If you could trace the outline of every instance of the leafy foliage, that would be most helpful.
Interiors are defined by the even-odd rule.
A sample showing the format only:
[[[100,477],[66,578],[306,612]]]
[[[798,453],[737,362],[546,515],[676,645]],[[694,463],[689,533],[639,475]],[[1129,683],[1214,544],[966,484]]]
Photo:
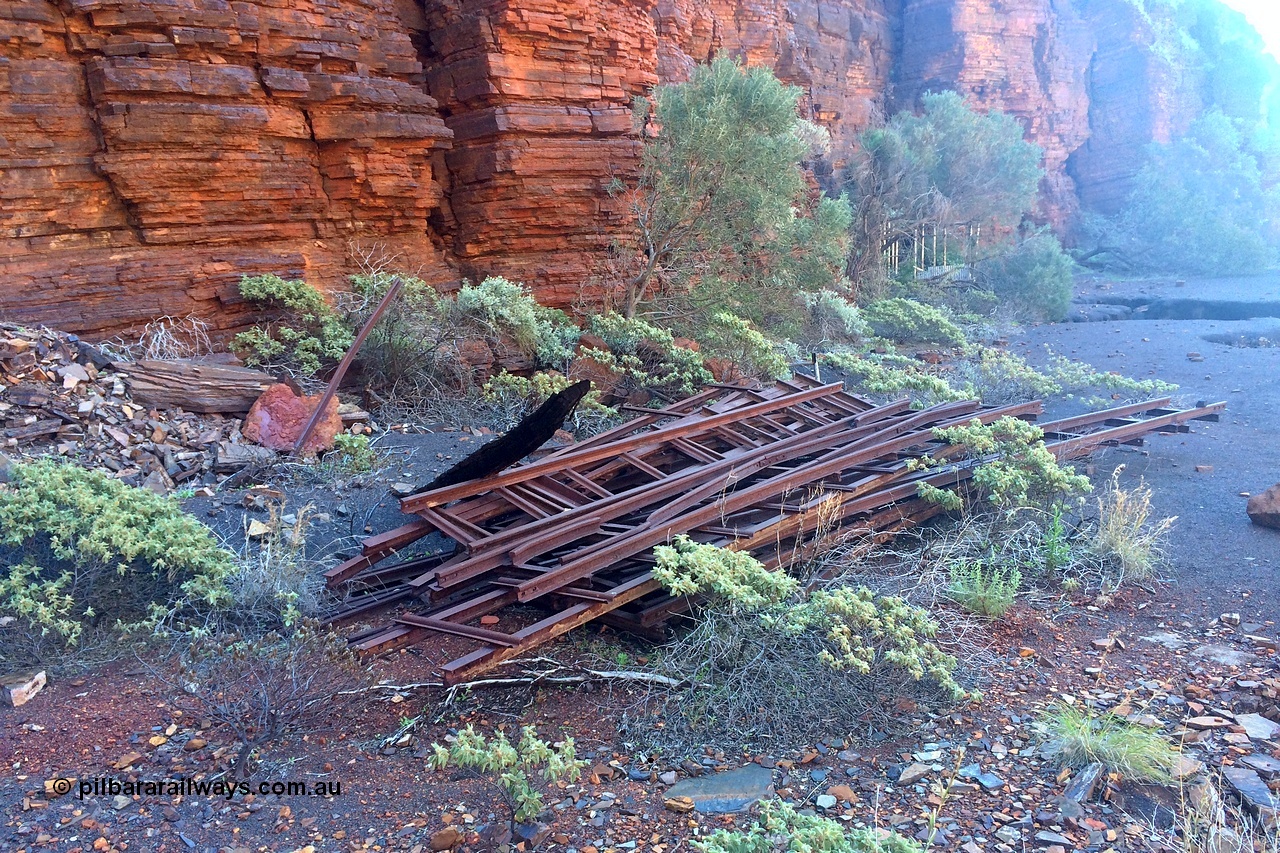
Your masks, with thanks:
[[[630,318],[610,312],[590,317],[587,330],[602,339],[609,347],[608,352],[589,347],[580,353],[620,372],[627,388],[667,390],[687,395],[714,378],[704,367],[702,353],[677,345],[673,332],[638,318]]]
[[[970,612],[991,618],[1003,616],[1012,606],[1022,582],[1021,571],[1015,566],[1005,567],[995,563],[987,564],[980,560],[960,560],[950,567],[951,584],[948,593],[950,597]]]
[[[941,309],[905,298],[891,298],[870,303],[863,310],[863,316],[875,334],[900,343],[930,343],[948,346],[959,346],[965,343],[964,333]]]
[[[965,425],[933,430],[936,437],[953,445],[963,446],[971,458],[985,460],[974,469],[973,481],[986,494],[989,501],[1001,508],[1026,506],[1043,501],[1052,501],[1092,491],[1088,478],[1060,465],[1044,443],[1042,430],[1029,422],[1006,416],[986,426],[976,419]]]
[[[276,322],[254,328],[235,337],[232,346],[248,364],[268,366],[287,370],[302,377],[313,376],[324,366],[342,358],[353,341],[353,332],[338,312],[326,302],[323,294],[302,280],[286,280],[274,274],[241,278],[240,292],[247,299],[268,304],[280,309],[281,315]]]
[[[183,511],[173,500],[127,485],[104,474],[45,459],[12,465],[9,484],[0,486],[0,556],[9,569],[0,579],[0,605],[44,637],[73,646],[89,624],[110,628],[153,627],[176,611],[194,606],[223,607],[230,601],[223,581],[233,566],[234,555],[218,546],[209,530]]]
[[[790,372],[789,362],[777,349],[774,344],[748,321],[727,312],[718,312],[712,316],[702,335],[703,352],[708,355],[726,358],[741,370],[744,375],[770,379],[788,376]]]
[[[1166,145],[1153,145],[1148,162],[1138,174],[1127,206],[1114,225],[1132,253],[1140,255],[1143,265],[1157,269],[1194,273],[1250,272],[1274,263],[1280,243],[1280,225],[1274,212],[1280,209],[1280,163],[1267,155],[1268,136],[1253,136],[1221,111],[1212,110],[1199,118],[1184,137]]]
[[[982,285],[990,290],[1004,307],[1013,307],[1037,319],[1056,321],[1064,319],[1070,307],[1074,262],[1063,250],[1056,237],[1046,232],[1033,235],[1005,251],[976,264],[976,272]]]
[[[757,619],[763,627],[787,636],[816,631],[827,645],[819,654],[819,660],[833,671],[850,670],[866,676],[887,666],[901,670],[915,680],[929,678],[958,698],[965,693],[952,676],[957,662],[929,640],[938,630],[926,612],[896,597],[880,597],[865,588],[839,587],[803,595],[798,580],[781,572],[770,571],[750,555],[700,544],[681,534],[668,546],[655,547],[656,566],[653,576],[675,595],[703,594],[710,597],[709,612]]]
[[[839,822],[818,816],[801,813],[790,803],[767,801],[761,804],[759,821],[745,831],[719,829],[703,840],[693,840],[692,846],[703,853],[922,853],[923,849],[919,844],[896,833],[871,829],[853,829],[847,832]]]
[[[541,765],[541,775],[547,781],[576,780],[588,762],[576,758],[574,741],[571,737],[553,745],[539,738],[535,729],[530,726],[523,727],[520,742],[514,746],[501,730],[492,737],[487,737],[469,725],[455,736],[448,745],[434,744],[431,763],[439,771],[451,765],[463,768],[474,768],[484,773],[495,774],[516,821],[527,822],[536,819],[544,807],[541,794],[529,776]]]
[[[842,199],[810,198],[800,164],[811,151],[826,144],[824,131],[797,118],[798,87],[782,85],[767,68],[742,68],[726,57],[695,69],[687,83],[658,86],[652,103],[638,103],[642,121],[650,109],[657,132],[646,141],[638,185],[627,193],[637,226],[638,267],[626,283],[624,314],[630,318],[652,301],[676,300],[681,319],[694,325],[717,311],[728,311],[771,331],[799,317],[798,294],[835,286],[841,279],[850,221],[849,205]]]
[[[846,187],[855,204],[852,269],[859,282],[867,280],[879,267],[883,250],[895,241],[914,238],[917,230],[925,226],[971,223],[989,235],[1013,229],[1034,206],[1042,173],[1040,148],[1024,140],[1022,128],[1013,117],[998,111],[980,113],[968,106],[960,95],[950,91],[923,95],[920,112],[900,111],[884,127],[868,130],[860,136],[858,153],[846,177]]]

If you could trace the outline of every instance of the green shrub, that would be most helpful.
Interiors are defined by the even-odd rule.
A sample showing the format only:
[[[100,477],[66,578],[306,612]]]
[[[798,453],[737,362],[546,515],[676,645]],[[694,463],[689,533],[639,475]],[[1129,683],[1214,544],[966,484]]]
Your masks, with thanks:
[[[766,801],[761,804],[759,820],[745,831],[719,829],[703,840],[692,840],[692,846],[703,853],[922,853],[923,849],[919,844],[896,833],[872,829],[847,829],[838,821],[799,812],[790,803]]]
[[[241,278],[240,291],[245,298],[282,309],[283,316],[276,322],[238,334],[233,340],[233,349],[250,365],[260,365],[287,370],[301,376],[313,376],[324,366],[340,360],[352,344],[354,336],[352,329],[338,312],[331,307],[320,292],[301,280],[285,280],[273,274]]]
[[[1060,465],[1044,443],[1042,429],[1026,421],[1006,416],[986,426],[976,419],[965,425],[933,430],[936,437],[953,445],[963,446],[969,458],[985,460],[974,469],[973,482],[986,494],[988,501],[1004,509],[1055,501],[1087,493],[1093,489],[1088,478]]]
[[[774,343],[762,334],[748,321],[725,312],[720,312],[713,315],[701,337],[704,354],[728,359],[746,375],[760,378],[773,379],[790,375],[790,363],[778,350]]]
[[[1003,349],[971,344],[965,348],[964,357],[956,363],[953,373],[955,384],[961,388],[966,398],[979,399],[988,404],[1002,404],[1052,396],[1062,391],[1060,385],[1049,376],[1036,370],[1020,356]]]
[[[794,320],[802,310],[799,294],[841,285],[851,214],[845,198],[810,197],[802,161],[830,143],[824,129],[800,119],[797,111],[801,89],[781,83],[767,67],[741,67],[728,57],[721,57],[693,69],[688,82],[657,86],[652,101],[637,102],[637,118],[643,122],[651,113],[659,133],[645,138],[637,184],[629,189],[619,180],[611,189],[626,198],[636,230],[626,256],[634,261],[622,279],[623,313],[630,318],[657,302],[670,317],[678,310],[694,331],[714,312],[729,311],[774,334]]]
[[[1053,234],[1041,233],[1027,239],[987,260],[976,264],[979,283],[993,292],[1003,306],[1018,309],[1038,319],[1057,321],[1065,318],[1071,304],[1074,264]]]
[[[9,569],[0,579],[0,608],[17,617],[39,635],[65,645],[74,645],[89,624],[112,628],[151,628],[170,615],[191,607],[218,608],[230,603],[224,580],[233,567],[234,555],[218,546],[210,531],[168,498],[124,484],[101,473],[49,460],[13,464],[8,485],[0,486],[0,556]]]
[[[488,277],[478,285],[465,284],[454,297],[455,309],[464,327],[470,326],[478,332],[488,331],[488,338],[513,340],[522,351],[547,367],[560,365],[571,356],[577,341],[577,331],[565,313],[539,305],[526,286],[500,277]]]
[[[1178,752],[1156,731],[1129,723],[1110,713],[1096,717],[1085,710],[1061,703],[1046,715],[1042,724],[1049,736],[1061,744],[1063,761],[1067,766],[1080,767],[1098,761],[1132,782],[1168,783],[1172,778],[1172,773],[1178,762]]]
[[[771,631],[786,635],[814,632],[822,637],[826,647],[818,655],[819,661],[832,670],[849,670],[865,675],[887,667],[898,669],[917,681],[928,678],[958,698],[965,694],[953,677],[957,661],[929,641],[938,629],[926,612],[897,597],[878,596],[866,588],[839,587],[804,595],[797,580],[782,572],[769,570],[748,554],[697,543],[682,534],[669,546],[655,547],[656,565],[653,576],[674,595],[702,594],[710,598],[709,608],[728,617],[754,619]]]
[[[378,452],[371,447],[369,437],[365,435],[356,435],[344,432],[334,436],[334,446],[331,452],[340,471],[346,474],[358,474],[371,472],[377,468],[381,462]]]
[[[864,308],[863,316],[875,334],[900,343],[928,343],[946,346],[962,346],[965,342],[965,337],[961,329],[940,309],[904,298],[892,298],[871,303]]]
[[[446,745],[434,744],[431,762],[435,769],[442,770],[451,765],[461,768],[472,768],[488,774],[496,774],[505,799],[512,812],[513,821],[528,822],[535,820],[544,808],[541,794],[529,776],[541,765],[541,776],[549,782],[578,780],[587,762],[576,757],[574,741],[570,737],[555,746],[539,738],[535,729],[530,726],[523,727],[521,740],[514,746],[501,731],[488,739],[469,724]]]
[[[962,560],[953,564],[949,569],[951,580],[948,595],[961,606],[973,613],[991,618],[1002,617],[1012,606],[1022,582],[1022,574],[1016,566],[1003,567],[996,564],[987,564],[980,560]]]
[[[574,380],[553,372],[537,372],[528,378],[503,371],[493,377],[480,389],[484,410],[476,413],[495,428],[505,430],[513,427],[554,395],[574,384]],[[592,389],[578,404],[570,420],[576,430],[591,433],[617,424],[622,419],[617,410],[601,403],[599,391]]]
[[[801,337],[810,350],[814,352],[822,351],[834,344],[855,342],[870,336],[871,332],[859,308],[836,291],[825,289],[804,296],[807,313]]]
[[[821,360],[843,372],[848,387],[859,393],[893,397],[908,393],[917,402],[927,404],[968,399],[967,391],[954,389],[947,381],[933,373],[925,362],[896,354],[860,353],[837,352],[824,354]]]
[[[604,340],[610,350],[603,351],[591,348],[580,353],[619,372],[624,382],[623,392],[629,389],[664,389],[688,395],[714,379],[706,369],[700,352],[677,346],[672,332],[639,319],[631,319],[612,312],[591,317],[587,330]]]

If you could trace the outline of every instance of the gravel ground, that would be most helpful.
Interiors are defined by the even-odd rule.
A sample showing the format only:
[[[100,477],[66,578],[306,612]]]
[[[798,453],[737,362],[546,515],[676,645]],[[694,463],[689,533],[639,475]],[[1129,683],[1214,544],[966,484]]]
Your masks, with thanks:
[[[1106,475],[1115,464],[1126,464],[1126,478],[1143,477],[1152,487],[1156,511],[1180,518],[1170,538],[1170,572],[1175,583],[1164,596],[1179,603],[1188,615],[1213,616],[1230,610],[1272,619],[1280,612],[1280,531],[1253,526],[1245,513],[1246,493],[1257,493],[1280,481],[1280,347],[1243,347],[1217,343],[1214,339],[1263,336],[1280,341],[1280,318],[1263,317],[1247,320],[1136,320],[1048,325],[1031,328],[1012,347],[1034,361],[1044,359],[1044,344],[1058,353],[1137,378],[1158,377],[1181,386],[1174,398],[1181,402],[1226,401],[1229,407],[1218,424],[1195,422],[1189,434],[1155,436],[1141,449],[1124,448],[1106,452],[1099,460],[1099,474]],[[1101,294],[1206,300],[1271,301],[1280,296],[1280,273],[1261,277],[1190,281],[1180,287],[1169,281],[1083,282],[1079,291],[1086,300]],[[1211,466],[1212,470],[1198,472],[1195,466]]]

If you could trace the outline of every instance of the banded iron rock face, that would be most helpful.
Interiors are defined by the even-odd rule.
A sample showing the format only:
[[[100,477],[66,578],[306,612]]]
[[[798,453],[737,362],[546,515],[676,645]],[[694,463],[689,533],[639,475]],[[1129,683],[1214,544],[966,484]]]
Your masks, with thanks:
[[[804,109],[833,132],[834,154],[816,170],[826,180],[842,166],[856,133],[927,91],[955,87],[981,105],[1015,113],[1046,154],[1042,215],[1058,225],[1069,223],[1079,203],[1114,208],[1141,160],[1143,146],[1181,131],[1200,107],[1154,58],[1135,11],[1123,0],[828,0],[191,0],[0,0],[0,304],[0,316],[103,337],[133,329],[158,316],[198,314],[226,334],[252,322],[254,309],[237,294],[240,275],[270,272],[334,288],[353,270],[348,244],[380,248],[439,287],[498,273],[530,284],[544,302],[567,306],[608,278],[608,245],[626,223],[626,208],[607,191],[613,178],[633,175],[641,148],[629,107],[656,82],[685,80],[693,66],[722,51],[770,68],[805,91]]]

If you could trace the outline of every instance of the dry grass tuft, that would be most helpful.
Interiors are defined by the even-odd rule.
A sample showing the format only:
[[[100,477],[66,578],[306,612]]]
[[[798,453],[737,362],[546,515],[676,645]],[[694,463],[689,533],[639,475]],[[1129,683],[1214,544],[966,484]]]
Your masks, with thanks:
[[[1050,737],[1061,743],[1064,763],[1075,768],[1097,762],[1133,781],[1163,783],[1170,782],[1180,754],[1159,732],[1131,724],[1112,714],[1096,715],[1061,703],[1047,717],[1045,725]]]
[[[1117,588],[1126,581],[1142,581],[1154,578],[1164,555],[1163,549],[1167,535],[1176,521],[1176,517],[1152,520],[1151,489],[1140,479],[1137,485],[1127,490],[1120,485],[1119,479],[1124,466],[1119,466],[1098,498],[1099,518],[1088,549],[1109,567],[1113,576],[1113,586]]]

